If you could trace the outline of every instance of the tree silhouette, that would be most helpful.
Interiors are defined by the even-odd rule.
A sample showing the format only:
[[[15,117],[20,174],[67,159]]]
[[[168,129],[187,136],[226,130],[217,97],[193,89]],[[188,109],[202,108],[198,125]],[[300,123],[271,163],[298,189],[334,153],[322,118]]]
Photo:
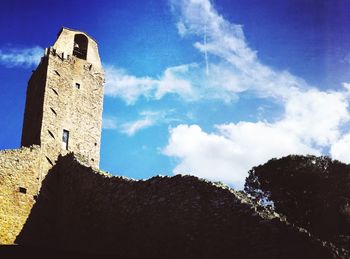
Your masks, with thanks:
[[[350,247],[350,166],[323,156],[321,157],[291,155],[280,159],[273,159],[264,164],[251,169],[245,183],[245,191],[263,203],[273,202],[275,211],[286,216],[289,221],[308,230],[323,239],[331,241],[343,247]]]

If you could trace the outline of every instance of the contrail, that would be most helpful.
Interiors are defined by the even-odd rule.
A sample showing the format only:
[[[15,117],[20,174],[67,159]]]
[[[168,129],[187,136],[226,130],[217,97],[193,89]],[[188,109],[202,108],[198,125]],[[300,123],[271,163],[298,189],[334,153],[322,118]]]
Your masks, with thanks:
[[[206,66],[206,75],[209,75],[209,66],[208,61],[207,46],[207,26],[205,22],[204,29],[204,51]]]

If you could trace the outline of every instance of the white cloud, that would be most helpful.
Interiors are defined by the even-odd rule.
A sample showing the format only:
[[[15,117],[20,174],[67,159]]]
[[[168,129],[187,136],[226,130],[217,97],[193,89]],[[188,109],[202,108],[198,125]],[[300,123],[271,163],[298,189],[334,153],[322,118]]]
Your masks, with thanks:
[[[180,125],[171,130],[168,146],[164,150],[164,154],[180,159],[180,163],[174,168],[174,173],[186,174],[190,174],[213,180],[222,180],[229,183],[241,184],[242,174],[241,176],[242,168],[237,171],[237,167],[242,166],[242,163],[237,163],[232,159],[237,151],[237,146],[231,141],[223,136],[214,134],[208,134],[202,131],[200,127],[196,125],[189,126],[187,125]]]
[[[154,90],[157,81],[148,77],[143,77],[139,78],[132,75],[127,74],[124,70],[113,67],[114,66],[106,65],[105,68],[106,75],[105,92],[106,96],[119,97],[124,99],[127,104],[134,104],[139,97],[142,96],[149,98]]]
[[[329,149],[331,155],[346,162],[350,161],[350,133],[344,133],[342,129],[350,119],[348,102],[350,89],[349,83],[344,83],[342,91],[322,91],[306,83],[303,79],[283,70],[278,70],[263,64],[258,57],[258,53],[250,48],[244,36],[243,26],[230,23],[216,11],[208,0],[171,0],[171,6],[180,19],[176,24],[180,37],[189,37],[194,40],[193,47],[204,54],[211,55],[210,62],[196,63],[167,68],[160,78],[136,77],[119,70],[112,70],[109,81],[107,72],[106,94],[123,98],[130,104],[134,103],[142,96],[148,99],[157,100],[168,94],[176,94],[185,100],[218,99],[230,102],[238,98],[241,92],[249,91],[259,97],[271,99],[284,107],[281,117],[268,122],[261,117],[255,122],[242,122],[217,125],[214,132],[209,133],[204,131],[197,125],[179,125],[171,130],[167,146],[162,150],[165,155],[176,158],[178,162],[173,173],[188,173],[214,180],[221,180],[231,184],[238,188],[242,188],[247,172],[251,167],[265,162],[273,157],[279,157],[291,154],[320,154]],[[141,118],[123,125],[123,131],[129,135],[134,135],[137,131],[159,123],[160,117],[140,114]]]
[[[235,95],[245,91],[250,91],[260,97],[272,98],[278,101],[285,107],[281,118],[268,122],[264,121],[229,123],[216,126],[216,131],[212,133],[206,133],[197,125],[180,125],[170,130],[169,144],[164,148],[164,154],[178,159],[178,165],[174,168],[174,173],[190,173],[213,180],[221,180],[231,184],[238,188],[242,188],[247,172],[251,167],[265,162],[273,157],[279,157],[291,154],[322,154],[323,150],[329,149],[332,156],[346,162],[350,161],[350,133],[344,135],[342,129],[350,119],[348,100],[350,87],[348,83],[343,83],[344,91],[321,91],[307,84],[304,80],[285,71],[278,71],[263,64],[258,59],[257,52],[250,49],[245,39],[242,26],[229,23],[216,11],[208,0],[173,0],[172,5],[174,10],[178,11],[179,17],[178,29],[181,36],[194,36],[201,40],[203,33],[207,33],[207,41],[205,45],[199,41],[193,44],[201,52],[206,52],[216,57],[218,61],[210,66],[210,74],[206,81],[207,93],[210,88],[216,89],[216,97],[228,101]]]
[[[169,123],[173,121],[177,121],[179,120],[170,116],[173,112],[173,110],[163,111],[158,111],[146,110],[140,112],[139,115],[140,118],[136,120],[127,122],[120,125],[119,130],[123,133],[128,134],[126,135],[132,136],[141,130],[144,129],[148,128],[152,126],[164,123]]]
[[[350,92],[350,83],[346,82],[343,82],[342,85],[344,88],[345,89],[349,92]]]
[[[143,119],[142,119],[131,122],[126,123],[121,126],[121,131],[126,134],[130,136],[134,135],[134,134],[140,130],[151,126],[155,124],[156,121],[150,118],[145,118]]]
[[[44,50],[40,47],[36,46],[37,47],[27,48],[20,48],[0,49],[0,63],[8,67],[25,67],[34,66],[38,64],[40,60],[43,55]]]
[[[292,132],[310,146],[314,144],[325,147],[330,145],[337,140],[341,133],[340,128],[343,124],[349,121],[348,101],[343,92],[326,92],[313,89],[303,92],[296,92],[292,95],[290,97],[285,105],[285,119],[279,122],[280,126]]]
[[[334,143],[333,144],[330,151],[332,158],[342,161],[346,163],[350,163],[350,133],[348,133],[343,136]]]
[[[186,32],[186,28],[184,24],[182,22],[178,22],[176,25],[179,33],[181,36],[185,36]]]
[[[177,94],[185,100],[212,99],[220,99],[229,102],[237,99],[239,93],[250,90],[262,97],[271,97],[283,101],[287,99],[294,90],[310,88],[303,79],[292,75],[287,71],[277,71],[261,63],[258,58],[257,53],[248,46],[241,25],[232,24],[224,19],[212,6],[208,0],[175,0],[171,2],[173,10],[179,14],[179,20],[176,26],[181,37],[194,37],[194,47],[204,54],[205,60],[200,64],[188,64],[167,68],[159,78],[143,77],[138,77],[128,74],[122,70],[107,66],[106,71],[106,95],[123,98],[129,104],[133,104],[142,96],[148,99],[157,100],[168,94]],[[213,57],[208,64],[208,55],[212,55]]]
[[[216,11],[208,0],[181,0],[179,1],[171,0],[172,8],[180,18],[177,26],[180,36],[193,36],[196,41],[193,46],[203,53],[212,55],[219,61],[211,62],[209,69],[210,73],[208,80],[213,83],[207,83],[206,87],[215,89],[223,99],[227,101],[227,96],[244,91],[251,90],[263,97],[272,97],[282,101],[289,97],[290,93],[296,88],[300,89],[309,87],[302,79],[291,74],[287,71],[277,71],[261,63],[258,58],[257,52],[251,49],[246,41],[243,30],[243,26],[231,23],[226,20]],[[206,42],[201,42],[204,36]],[[213,74],[212,73],[216,68],[217,72]]]
[[[313,154],[318,155],[322,154],[322,149],[331,147],[331,152],[334,158],[341,159],[346,162],[350,160],[350,134],[338,140],[341,134],[339,128],[349,121],[348,104],[344,96],[337,92],[323,92],[312,89],[306,92],[298,92],[288,100],[283,117],[272,123],[266,121],[229,123],[216,126],[216,132],[208,134],[197,125],[180,125],[170,130],[169,142],[164,150],[164,154],[179,159],[179,164],[174,168],[174,173],[189,173],[213,180],[220,180],[232,184],[237,188],[242,188],[249,169],[255,166],[266,162],[273,157],[280,157],[292,154]]]
[[[168,68],[165,70],[164,74],[157,83],[157,90],[155,94],[155,98],[158,99],[162,98],[165,95],[169,93],[174,93],[179,95],[186,99],[190,99],[195,98],[195,94],[190,81],[183,79],[182,77],[186,77],[188,72],[191,67],[196,66],[193,64],[191,65],[184,65]]]
[[[105,66],[106,74],[105,94],[108,96],[122,98],[128,105],[134,104],[142,96],[147,99],[158,100],[167,94],[176,94],[187,100],[195,99],[196,95],[192,87],[191,82],[182,78],[186,78],[189,67],[196,66],[193,64],[187,64],[189,65],[184,65],[167,68],[162,76],[156,79],[148,77],[137,77],[129,74],[125,71],[114,67],[110,65]]]
[[[116,130],[120,132],[129,136],[133,136],[140,131],[153,126],[163,124],[168,124],[172,122],[177,122],[183,121],[174,115],[175,110],[173,108],[168,110],[160,110],[156,111],[150,110],[144,110],[138,113],[138,118],[134,120],[124,121],[120,118],[118,118],[118,124],[117,122],[117,118],[107,115],[103,119],[102,128],[105,130]]]
[[[105,118],[104,116],[102,124],[102,128],[107,130],[116,129],[117,129],[117,125],[116,120],[115,118]]]
[[[241,122],[236,124],[232,123],[229,124],[217,125],[217,132],[209,134],[205,132],[197,125],[180,125],[170,131],[169,143],[163,151],[166,155],[178,158],[180,163],[175,167],[174,173],[192,174],[201,177],[216,181],[217,180],[223,181],[238,188],[242,188],[249,169],[254,166],[265,162],[272,157],[279,157],[293,153],[304,154],[320,154],[319,151],[310,147],[301,141],[298,137],[276,124],[271,124],[264,122],[251,123],[249,122]]]

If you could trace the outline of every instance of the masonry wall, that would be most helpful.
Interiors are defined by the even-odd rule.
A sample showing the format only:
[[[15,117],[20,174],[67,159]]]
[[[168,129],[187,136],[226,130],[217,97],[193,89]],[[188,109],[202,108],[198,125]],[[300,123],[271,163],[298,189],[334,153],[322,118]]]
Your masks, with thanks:
[[[134,181],[119,177],[112,177],[79,163],[71,154],[59,159],[57,164],[52,168],[44,182],[40,195],[24,228],[16,242],[28,245],[36,245],[95,253],[144,258],[275,258],[346,258],[346,255],[341,256],[339,251],[328,244],[315,239],[305,231],[292,226],[271,212],[253,203],[244,194],[204,181],[192,176],[154,177],[146,181]]]
[[[44,152],[53,164],[60,153],[65,153],[65,148],[62,143],[63,130],[69,131],[68,151],[83,154],[92,166],[98,167],[100,156],[100,145],[102,121],[103,85],[103,75],[100,69],[85,61],[72,56],[67,57],[66,53],[58,53],[54,49],[50,48],[47,55],[48,60],[47,79],[46,89],[44,103],[41,139],[41,144]],[[80,88],[75,85],[78,83]]]
[[[41,141],[40,137],[42,124],[43,110],[44,97],[46,81],[47,67],[47,59],[43,58],[37,68],[33,73],[28,83],[26,95],[26,102],[25,109],[23,126],[22,131],[22,136],[21,145],[26,147],[30,147],[32,145],[40,145]]]
[[[104,73],[102,69],[96,42],[83,32],[63,28],[60,32],[58,38],[53,47],[47,48],[38,67],[34,72],[28,84],[22,136],[22,146],[40,145],[45,156],[44,167],[48,169],[55,164],[58,155],[73,152],[81,154],[93,166],[98,168],[100,157],[100,145],[102,121]],[[77,34],[86,35],[88,44],[86,61],[73,55],[74,36]],[[64,131],[68,131],[68,149],[62,140]]]
[[[17,236],[20,232],[30,213],[39,189],[39,185],[41,174],[40,163],[41,155],[39,147],[33,147],[29,148],[24,148],[13,150],[6,150],[0,151],[0,244],[13,244]]]
[[[53,48],[57,50],[57,52],[61,53],[63,52],[67,55],[72,55],[73,51],[73,46],[74,38],[75,34],[81,34],[85,35],[88,39],[88,43],[87,62],[100,69],[102,69],[101,63],[99,55],[97,43],[90,36],[83,32],[70,29],[66,28],[62,28],[58,35],[58,36],[57,40],[53,46]]]

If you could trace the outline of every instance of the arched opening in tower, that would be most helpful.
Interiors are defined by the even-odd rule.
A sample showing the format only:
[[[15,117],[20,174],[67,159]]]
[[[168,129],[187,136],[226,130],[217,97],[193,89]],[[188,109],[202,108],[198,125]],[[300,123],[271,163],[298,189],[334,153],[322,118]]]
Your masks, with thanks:
[[[75,56],[81,59],[87,60],[86,59],[87,55],[88,43],[88,39],[85,35],[81,34],[76,34],[74,38],[73,56]]]

